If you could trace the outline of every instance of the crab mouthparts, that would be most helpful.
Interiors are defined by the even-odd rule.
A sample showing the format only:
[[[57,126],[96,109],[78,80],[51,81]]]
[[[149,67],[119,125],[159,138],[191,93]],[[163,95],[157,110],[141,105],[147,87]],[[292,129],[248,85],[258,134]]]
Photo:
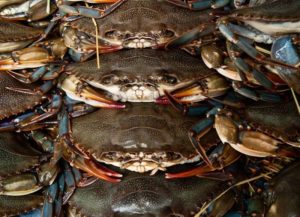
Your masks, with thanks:
[[[123,46],[127,48],[143,48],[152,47],[158,44],[156,42],[153,38],[149,37],[142,36],[140,37],[131,37],[124,40]]]

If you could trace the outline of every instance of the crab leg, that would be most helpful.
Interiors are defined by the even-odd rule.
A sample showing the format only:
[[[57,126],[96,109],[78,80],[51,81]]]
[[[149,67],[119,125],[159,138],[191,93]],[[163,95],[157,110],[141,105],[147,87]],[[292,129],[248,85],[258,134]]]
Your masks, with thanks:
[[[205,23],[193,29],[174,39],[169,41],[165,46],[167,48],[174,48],[178,47],[183,46],[195,40],[200,39],[200,38],[211,34],[214,32],[215,32],[216,27],[214,23]]]
[[[41,114],[37,111],[36,111],[21,115],[8,122],[0,123],[0,131],[9,131],[18,129],[19,130],[23,130],[28,131],[43,127],[43,125],[39,126],[38,125],[40,122],[57,114],[61,107],[62,103],[62,99],[60,95],[56,94],[57,95],[53,95],[52,100],[46,112]],[[15,91],[24,91],[19,89]]]
[[[126,1],[127,0],[120,0],[116,1],[112,1],[115,2],[107,9],[103,10],[81,6],[73,6],[75,7],[68,5],[60,5],[59,8],[59,12],[61,16],[63,16],[67,14],[70,15],[79,15],[92,18],[102,18],[108,15]],[[106,2],[100,2],[103,3],[108,3]],[[99,3],[97,2],[92,2],[95,3]]]
[[[281,148],[280,145],[282,142],[267,135],[263,133],[258,131],[254,131],[244,126],[240,125],[230,118],[230,114],[225,114],[224,112],[219,114],[215,117],[215,128],[221,140],[224,144],[227,143],[233,148],[238,151],[246,155],[257,157],[282,156],[292,157],[293,156],[299,156],[299,151],[293,151],[288,148]]]
[[[225,17],[225,20],[220,19],[218,26],[218,27],[220,31],[224,36],[227,40],[236,45],[251,57],[259,62],[271,65],[275,65],[285,67],[292,69],[297,69],[297,67],[293,65],[287,64],[277,61],[268,58],[264,55],[260,53],[244,38],[237,35],[230,29],[227,22]]]
[[[283,36],[276,40],[273,44],[271,50],[271,55],[272,59],[273,59],[284,62],[288,64],[294,65],[298,65],[299,67],[300,61],[300,56],[296,48],[293,44],[291,36]],[[300,93],[300,75],[299,71],[286,68],[282,67],[276,67],[276,71],[281,78],[291,87],[298,93]]]
[[[215,8],[220,8],[225,6],[231,2],[231,0],[189,0],[185,1],[179,0],[168,0],[166,1],[176,5],[194,10],[201,10],[210,8],[217,9]]]
[[[174,90],[170,93],[173,97],[177,98],[180,102],[185,103],[189,103],[202,101],[208,98],[211,98],[220,96],[225,94],[228,90],[230,86],[228,84],[226,80],[223,76],[219,76],[218,74],[215,74],[208,76],[205,78],[200,79],[192,83],[178,89]],[[161,100],[163,99],[162,97]]]
[[[118,179],[123,176],[120,174],[102,166],[93,162],[92,159],[86,159],[81,155],[79,150],[75,151],[76,147],[74,146],[70,140],[69,136],[70,128],[70,121],[68,117],[68,114],[65,108],[62,108],[58,118],[59,118],[59,133],[60,141],[58,145],[61,145],[63,148],[63,158],[67,161],[71,163],[71,165],[88,173],[89,174],[101,179],[105,180],[109,182],[118,182],[122,180]]]

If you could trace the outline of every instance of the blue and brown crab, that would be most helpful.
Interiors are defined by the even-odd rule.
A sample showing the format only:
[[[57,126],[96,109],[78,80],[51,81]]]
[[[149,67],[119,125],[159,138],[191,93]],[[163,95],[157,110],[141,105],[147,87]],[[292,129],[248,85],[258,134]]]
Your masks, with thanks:
[[[150,49],[130,49],[107,54],[100,56],[101,64],[100,69],[98,69],[96,59],[82,63],[76,63],[68,65],[65,70],[70,75],[61,82],[60,86],[66,93],[70,97],[76,100],[80,100],[97,107],[106,106],[108,96],[115,101],[148,102],[160,101],[159,98],[163,97],[165,90],[173,94],[183,102],[191,102],[200,101],[222,95],[226,93],[229,87],[225,79],[214,71],[209,69],[198,59],[180,50],[163,51]],[[92,87],[99,88],[98,91]]]
[[[209,202],[219,193],[227,187],[226,183],[214,180],[203,179],[195,177],[171,181],[165,180],[163,174],[158,174],[155,176],[150,176],[143,174],[139,174],[131,172],[127,172],[124,181],[116,185],[115,184],[99,181],[85,188],[78,188],[68,203],[68,216],[84,216],[88,217],[95,216],[104,216],[133,217],[143,216],[160,217],[183,216],[193,216],[201,209],[203,204]],[[217,202],[223,208],[212,206],[208,213],[213,213],[217,216],[222,216],[235,204],[234,195],[230,193],[221,198]]]
[[[100,163],[110,164],[125,169],[143,173],[149,171],[153,174],[159,170],[165,170],[169,167],[174,165],[197,162],[203,157],[206,162],[208,161],[205,151],[213,147],[218,145],[219,140],[214,131],[207,133],[207,135],[200,139],[194,134],[187,134],[190,129],[197,120],[196,116],[188,118],[174,112],[170,106],[163,106],[147,103],[136,103],[132,104],[127,104],[127,108],[120,110],[99,110],[87,115],[72,119],[71,128],[67,129],[70,124],[64,117],[58,118],[64,123],[60,125],[60,145],[63,145],[63,157],[74,166],[88,173],[105,180],[112,182],[117,182],[122,175],[102,167]],[[213,152],[213,162],[215,163],[212,167],[208,167],[200,163],[197,167],[199,167],[199,172],[188,176],[198,175],[210,177],[218,179],[228,179],[229,177],[221,173],[215,174],[209,172],[219,170],[236,161],[240,155],[232,149],[224,149],[220,147],[218,152]],[[206,144],[200,150],[194,142],[189,140],[196,140],[201,143]],[[86,128],[94,136],[86,136]]]
[[[6,132],[0,134],[0,159],[1,163],[0,165],[1,169],[0,176],[0,195],[15,196],[27,195],[40,190],[45,186],[51,184],[54,180],[57,174],[59,169],[56,165],[50,165],[47,161],[47,154],[42,153],[33,147],[31,143],[24,138],[23,136],[16,133],[10,133]]]
[[[140,1],[134,0],[128,0],[126,1],[119,1],[115,3],[113,9],[108,9],[109,13],[96,19],[99,30],[99,35],[96,39],[95,26],[93,20],[85,17],[65,22],[61,25],[61,32],[67,46],[79,53],[90,53],[96,50],[96,40],[99,40],[99,46],[100,52],[104,52],[126,48],[162,47],[171,41],[178,38],[196,27],[204,31],[198,35],[206,35],[206,32],[212,32],[214,29],[214,24],[212,21],[212,16],[209,16],[209,11],[191,11],[188,9],[179,7],[166,1],[152,0],[144,0]],[[210,40],[214,40],[213,36]]]

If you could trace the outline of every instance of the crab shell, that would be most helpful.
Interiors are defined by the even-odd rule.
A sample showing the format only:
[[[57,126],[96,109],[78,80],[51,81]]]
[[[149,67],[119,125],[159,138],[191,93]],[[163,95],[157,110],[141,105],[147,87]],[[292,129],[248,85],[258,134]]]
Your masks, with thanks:
[[[100,19],[96,19],[99,29],[99,37],[102,43],[111,45],[120,46],[126,48],[143,48],[163,45],[173,39],[204,23],[211,22],[213,16],[209,16],[209,11],[192,11],[188,9],[179,7],[165,1],[157,0],[129,0],[126,1],[108,15]],[[67,46],[76,50],[82,52],[92,46],[91,42],[95,41],[96,34],[93,22],[90,18],[83,18],[63,24],[63,36]]]
[[[66,72],[73,75],[62,82],[61,87],[70,97],[75,99],[79,98],[75,94],[78,88],[78,80],[86,82],[92,86],[108,92],[112,95],[113,100],[129,101],[134,102],[150,102],[154,101],[159,97],[164,95],[164,91],[172,91],[184,86],[187,86],[196,81],[200,81],[200,88],[203,94],[196,94],[187,98],[187,100],[194,100],[199,101],[206,98],[205,94],[214,97],[224,94],[228,88],[226,81],[212,69],[208,69],[202,61],[197,58],[191,56],[185,52],[180,50],[173,50],[167,51],[148,49],[130,49],[106,54],[100,56],[101,65],[99,70],[95,59],[87,62],[72,64],[66,67]]]
[[[0,120],[7,118],[13,115],[16,115],[34,107],[42,102],[43,98],[42,94],[38,93],[34,94],[28,94],[18,92],[11,90],[15,88],[22,89],[32,89],[37,86],[33,84],[27,85],[29,84],[24,84],[11,77],[10,75],[5,72],[1,72],[0,75]],[[12,88],[12,89],[8,89],[8,88]]]
[[[267,217],[272,217],[283,216],[292,217],[292,216],[296,217],[300,216],[300,186],[299,188],[300,179],[299,175],[300,169],[300,163],[296,162],[290,166],[285,169],[272,179],[270,183],[270,188],[268,194],[268,198],[270,205],[266,214]]]
[[[0,23],[0,53],[10,52],[16,50],[20,49],[25,47],[41,36],[44,32],[42,29],[29,27],[18,23],[1,20]]]
[[[69,201],[69,217],[79,217],[84,216],[89,217],[93,216],[104,217],[110,216],[119,217],[151,217],[194,216],[196,212],[200,209],[205,202],[207,202],[226,187],[226,183],[218,181],[198,178],[194,177],[190,178],[180,179],[170,181],[165,179],[162,173],[155,176],[149,176],[145,174],[139,174],[131,172],[125,176],[124,181],[116,185],[102,181],[98,181],[90,186],[83,188],[78,188]]]
[[[36,195],[32,194],[34,195],[18,196],[19,197],[11,196],[0,196],[0,215],[3,216],[7,217],[14,216],[28,212],[39,208],[42,207],[44,201],[44,197],[41,195]]]
[[[90,114],[72,120],[72,132],[73,144],[88,157],[96,159],[97,161],[134,171],[140,172],[164,170],[168,167],[175,165],[198,161],[200,157],[189,140],[188,133],[189,128],[198,120],[196,117],[185,117],[178,113],[174,112],[172,106],[161,106],[153,104],[143,103],[136,103],[134,104],[127,104],[127,108],[120,110],[99,110]]]

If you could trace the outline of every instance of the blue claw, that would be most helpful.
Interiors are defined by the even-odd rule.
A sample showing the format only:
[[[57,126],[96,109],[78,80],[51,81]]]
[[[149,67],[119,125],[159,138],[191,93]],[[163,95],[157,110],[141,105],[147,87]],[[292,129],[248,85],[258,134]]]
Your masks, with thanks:
[[[297,50],[293,44],[291,36],[283,36],[275,41],[273,44],[271,51],[271,55],[272,59],[278,60],[285,63],[292,65],[299,65],[299,64],[300,62],[300,56]],[[277,66],[276,69],[280,77],[291,87],[298,93],[300,93],[300,79],[299,66],[298,67],[297,69],[292,69],[285,67]]]
[[[48,187],[45,193],[45,200],[42,212],[42,217],[46,217],[53,216],[53,210],[54,212],[53,206],[54,208],[53,204],[57,195],[58,191],[58,187],[57,182],[54,182],[53,184]]]
[[[234,81],[233,83],[233,87],[235,91],[243,96],[244,96],[253,100],[257,101],[261,100],[263,101],[277,103],[275,102],[280,102],[283,100],[282,97],[277,94],[269,93],[268,93],[264,91],[255,90],[245,87],[239,87]]]

